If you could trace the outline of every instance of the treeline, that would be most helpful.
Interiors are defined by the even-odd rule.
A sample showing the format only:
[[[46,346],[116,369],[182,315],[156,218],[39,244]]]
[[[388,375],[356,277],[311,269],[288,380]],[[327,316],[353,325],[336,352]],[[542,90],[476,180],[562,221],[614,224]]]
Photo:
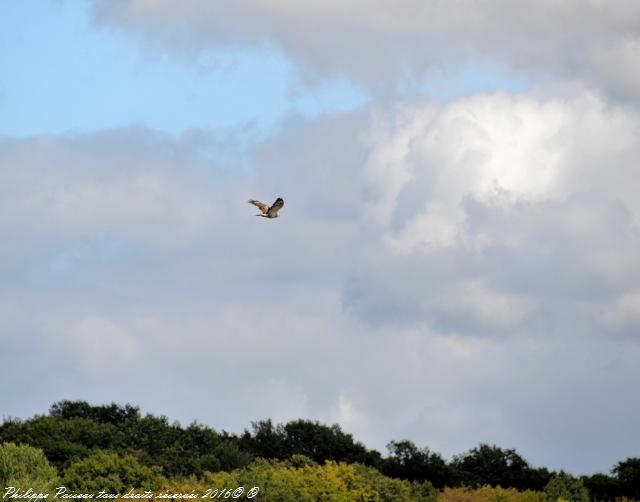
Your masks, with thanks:
[[[560,496],[566,500],[612,501],[622,497],[640,500],[640,458],[629,458],[616,464],[610,473],[574,478],[566,473],[533,467],[514,450],[483,444],[447,461],[441,455],[406,440],[389,442],[387,456],[366,447],[336,425],[329,426],[304,419],[276,425],[270,420],[256,422],[241,434],[233,434],[194,423],[185,427],[162,416],[142,415],[136,406],[115,404],[95,406],[83,401],[63,401],[54,404],[47,415],[40,415],[25,420],[8,418],[0,426],[0,443],[31,446],[40,450],[67,486],[87,487],[88,479],[100,479],[100,469],[109,464],[111,472],[119,472],[122,485],[159,487],[180,479],[202,480],[212,476],[232,476],[267,468],[275,472],[307,471],[318,479],[354,468],[350,475],[381,484],[383,480],[402,482],[410,500],[418,500],[416,493],[431,497],[430,486],[438,489],[442,495],[483,487],[499,487],[520,492],[528,491]],[[259,458],[270,462],[261,464]]]

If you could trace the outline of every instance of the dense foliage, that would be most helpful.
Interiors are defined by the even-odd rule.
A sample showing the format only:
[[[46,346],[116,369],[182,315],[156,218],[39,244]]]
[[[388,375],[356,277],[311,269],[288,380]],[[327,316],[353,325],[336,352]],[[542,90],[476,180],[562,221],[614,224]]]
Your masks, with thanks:
[[[131,455],[119,455],[115,453],[98,450],[87,457],[73,463],[65,470],[62,485],[73,491],[85,493],[97,492],[104,490],[110,493],[121,493],[129,489],[141,487],[151,490],[158,490],[166,481],[160,473],[160,468],[141,465],[137,459]]]
[[[356,442],[350,434],[344,433],[338,425],[326,426],[319,423],[303,420],[292,421],[284,425],[274,426],[271,420],[253,422],[252,426],[253,432],[245,431],[240,439],[242,447],[256,457],[275,459],[285,459],[295,454],[304,455],[319,463],[328,460],[336,460],[351,463],[356,462],[377,467],[381,466],[381,455],[376,451],[367,449],[363,444]]]
[[[506,488],[487,486],[476,488],[461,487],[459,488],[445,488],[440,494],[438,498],[438,502],[550,502],[545,493],[528,490],[520,491],[513,488]]]
[[[0,443],[0,488],[11,487],[28,486],[37,491],[47,491],[53,488],[57,484],[58,480],[56,469],[52,467],[41,450],[32,447],[27,445],[18,445],[11,443]]]
[[[76,461],[86,457],[96,450],[107,450],[135,455],[143,464],[160,466],[166,476],[201,474],[207,470],[231,469],[248,464],[253,456],[238,448],[238,438],[225,434],[219,434],[211,428],[196,424],[183,428],[177,423],[170,424],[167,418],[150,415],[142,416],[138,408],[128,405],[123,407],[115,404],[100,406],[92,406],[85,402],[62,401],[53,405],[48,416],[37,416],[26,421],[11,419],[4,422],[0,427],[0,440],[28,444],[42,449],[47,457],[59,470],[63,470]]]
[[[558,500],[565,500],[575,502],[589,502],[590,499],[588,491],[581,480],[574,477],[564,472],[560,472],[550,480],[544,490],[549,499],[553,501]]]
[[[213,486],[261,486],[260,500],[408,500],[469,501],[473,500],[518,501],[613,501],[622,497],[640,499],[640,458],[629,458],[615,465],[611,474],[597,474],[575,478],[563,472],[557,473],[531,466],[514,450],[483,444],[447,461],[440,455],[406,440],[389,442],[387,455],[368,449],[337,425],[327,426],[314,421],[298,420],[276,425],[270,420],[254,422],[251,429],[236,435],[194,423],[186,427],[170,422],[165,416],[142,415],[136,406],[114,404],[97,406],[81,401],[63,401],[54,404],[48,413],[25,420],[7,419],[0,426],[0,481],[45,489],[59,483],[73,490],[120,492],[132,488],[203,493]]]
[[[257,459],[246,467],[230,472],[208,473],[201,479],[192,478],[171,483],[165,488],[169,493],[204,493],[213,486],[219,489],[230,489],[241,486],[247,491],[253,487],[259,487],[259,496],[257,500],[265,501],[292,502],[333,501],[337,502],[364,501],[376,502],[389,501],[412,502],[435,502],[438,495],[434,487],[428,482],[412,482],[386,477],[375,469],[358,464],[350,464],[327,461],[321,466],[307,457],[296,455],[287,461]]]
[[[498,447],[483,444],[455,458],[452,463],[454,472],[458,473],[460,482],[466,486],[477,487],[487,485],[498,485],[502,487],[511,487],[523,490],[542,490],[551,479],[551,475],[547,469],[535,469],[529,466],[525,460],[512,449],[504,450]]]

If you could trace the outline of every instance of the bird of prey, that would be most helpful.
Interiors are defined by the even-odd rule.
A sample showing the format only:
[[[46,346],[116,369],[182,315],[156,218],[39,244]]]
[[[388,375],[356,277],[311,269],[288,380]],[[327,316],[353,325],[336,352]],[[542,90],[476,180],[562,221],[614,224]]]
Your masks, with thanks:
[[[261,210],[261,214],[255,215],[271,219],[279,217],[278,212],[284,205],[284,200],[281,198],[277,198],[273,204],[269,207],[268,205],[261,202],[257,200],[250,199],[248,202],[256,206]]]

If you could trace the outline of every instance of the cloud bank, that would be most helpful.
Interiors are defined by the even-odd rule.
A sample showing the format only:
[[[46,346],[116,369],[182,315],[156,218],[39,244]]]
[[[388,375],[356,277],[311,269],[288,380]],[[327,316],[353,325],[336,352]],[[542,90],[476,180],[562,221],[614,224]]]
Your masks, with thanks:
[[[220,144],[214,133],[193,130],[174,136],[139,127],[86,134],[1,140],[0,149],[0,221],[3,286],[0,295],[0,320],[6,348],[0,357],[0,390],[10,414],[27,415],[61,397],[138,403],[148,410],[239,432],[252,419],[308,417],[341,424],[369,446],[383,450],[387,441],[406,437],[450,456],[485,441],[516,448],[535,464],[581,472],[605,471],[640,446],[636,429],[640,408],[632,399],[639,380],[640,231],[637,165],[640,116],[634,109],[613,105],[600,95],[586,92],[568,98],[495,92],[442,104],[407,102],[321,117],[312,121],[293,119],[252,151],[253,170],[229,170],[215,161]],[[287,201],[280,220],[262,221],[244,200],[279,196]]]
[[[380,89],[417,82],[451,72],[465,62],[502,65],[535,81],[563,81],[600,88],[613,95],[633,100],[639,98],[640,72],[635,63],[640,55],[640,5],[631,1],[605,2],[598,0],[557,2],[549,0],[521,4],[506,0],[446,2],[435,0],[370,1],[358,0],[346,4],[337,0],[305,3],[285,0],[258,0],[209,2],[205,0],[177,1],[122,0],[117,2],[94,0],[93,9],[95,24],[125,30],[139,36],[152,46],[201,61],[209,48],[224,47],[277,47],[293,60],[307,80],[322,79],[332,75],[345,76],[369,88]]]

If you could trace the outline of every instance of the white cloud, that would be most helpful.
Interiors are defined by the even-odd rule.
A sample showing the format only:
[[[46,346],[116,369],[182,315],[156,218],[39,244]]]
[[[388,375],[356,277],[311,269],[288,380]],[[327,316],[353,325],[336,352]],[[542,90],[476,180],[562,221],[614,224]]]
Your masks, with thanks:
[[[341,422],[345,430],[381,451],[391,439],[409,438],[450,456],[486,440],[517,449],[534,463],[577,471],[604,470],[639,448],[636,426],[640,409],[628,400],[638,382],[638,338],[632,329],[640,281],[638,220],[637,134],[640,118],[633,109],[611,107],[593,93],[566,99],[497,93],[463,99],[443,105],[409,103],[402,107],[322,117],[312,122],[293,120],[253,152],[256,170],[223,175],[208,151],[215,138],[163,135],[143,129],[65,137],[2,140],[0,151],[2,289],[0,319],[8,339],[0,366],[13,377],[0,383],[8,414],[24,416],[44,409],[55,399],[75,397],[131,402],[186,422],[195,419],[235,432],[266,416],[285,419],[298,415]],[[248,197],[286,199],[281,220],[256,219]],[[104,356],[122,356],[117,379],[100,362]],[[21,363],[35,361],[39,370],[32,375],[18,372]],[[594,440],[594,449],[577,455],[573,445]],[[604,427],[614,431],[605,439],[595,439]]]
[[[185,137],[167,149],[162,143],[171,143],[169,136],[133,129],[116,133],[99,133],[82,137],[67,137],[61,140],[50,137],[32,138],[16,142],[2,152],[4,187],[0,204],[4,226],[15,230],[28,226],[33,236],[50,237],[52,228],[58,237],[92,237],[102,233],[119,233],[127,239],[147,246],[172,247],[192,238],[204,228],[223,217],[224,205],[222,201],[204,196],[204,185],[218,174],[204,166],[181,173],[175,169],[183,161],[203,164],[196,150],[183,157],[181,150],[189,140]]]
[[[328,1],[301,2],[274,0],[255,0],[240,2],[210,2],[206,0],[166,1],[128,0],[116,2],[95,0],[94,15],[98,24],[119,27],[141,34],[155,46],[160,45],[172,52],[182,52],[197,56],[208,47],[233,46],[264,47],[274,43],[295,61],[304,74],[318,78],[340,73],[374,88],[440,74],[468,61],[502,64],[527,76],[545,76],[572,81],[577,79],[619,95],[637,98],[639,73],[636,68],[640,31],[640,8],[634,0],[612,2],[574,0],[562,2],[547,0],[527,3],[526,7],[506,0],[475,2],[441,2],[436,0],[370,1],[359,0],[350,2]]]
[[[366,179],[374,188],[370,209],[383,215],[397,230],[391,237],[397,248],[408,251],[427,243],[446,245],[467,237],[460,234],[466,219],[464,199],[495,207],[532,204],[563,199],[584,192],[597,192],[624,198],[625,205],[637,216],[638,206],[633,193],[638,186],[626,176],[632,167],[631,156],[636,150],[635,136],[640,125],[634,114],[626,114],[620,109],[609,109],[599,98],[586,94],[571,99],[538,99],[524,95],[516,96],[498,93],[459,100],[437,109],[432,106],[407,110],[402,119],[383,127],[371,138],[374,148],[369,161]],[[620,160],[620,164],[604,168],[600,161]]]

